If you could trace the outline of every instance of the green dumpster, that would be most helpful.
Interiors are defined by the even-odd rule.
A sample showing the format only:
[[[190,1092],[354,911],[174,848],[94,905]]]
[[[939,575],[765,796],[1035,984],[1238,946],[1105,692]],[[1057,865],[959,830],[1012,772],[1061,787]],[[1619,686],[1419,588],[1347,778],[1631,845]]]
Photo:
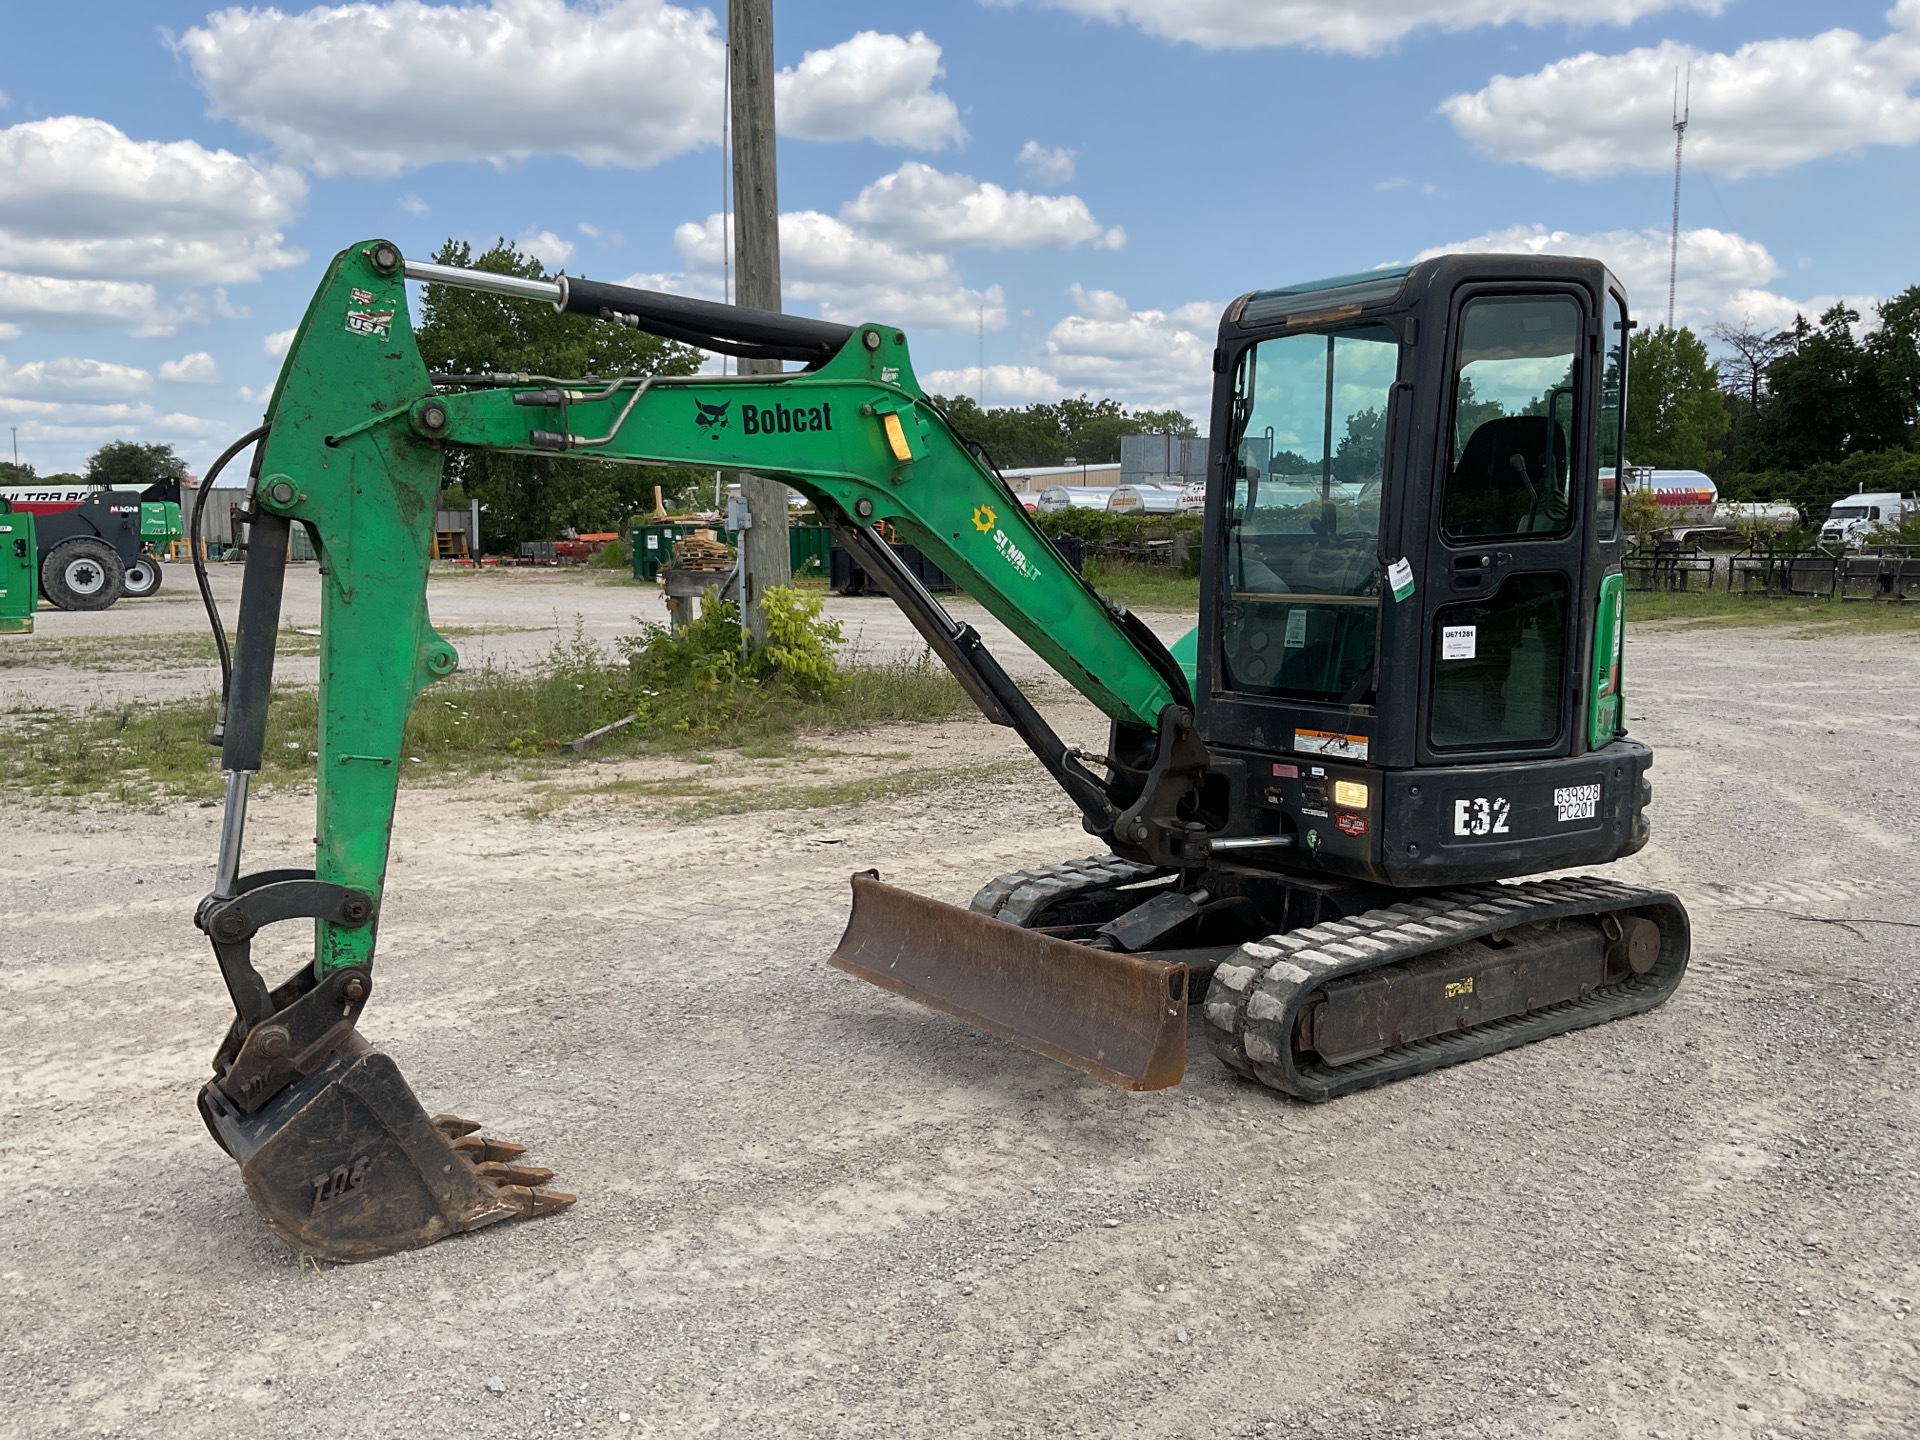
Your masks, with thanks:
[[[637,580],[651,581],[656,578],[659,570],[670,561],[673,544],[700,529],[711,529],[716,527],[692,522],[668,522],[634,525],[631,530],[632,573]]]
[[[0,634],[29,633],[34,629],[34,616],[39,594],[38,559],[33,514],[26,512],[14,513],[6,500],[0,498]]]
[[[832,546],[832,530],[826,525],[795,525],[789,531],[791,572],[797,578],[804,576],[825,579],[829,571],[829,559]]]

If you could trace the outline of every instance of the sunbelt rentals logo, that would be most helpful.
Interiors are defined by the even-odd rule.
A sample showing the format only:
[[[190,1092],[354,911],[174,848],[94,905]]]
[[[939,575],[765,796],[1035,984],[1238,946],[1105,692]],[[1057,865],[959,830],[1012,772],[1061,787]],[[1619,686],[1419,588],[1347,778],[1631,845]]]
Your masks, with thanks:
[[[991,506],[982,504],[973,510],[972,522],[976,530],[983,534],[990,534],[994,545],[1016,572],[1028,579],[1038,579],[1041,572],[997,524],[997,514]]]

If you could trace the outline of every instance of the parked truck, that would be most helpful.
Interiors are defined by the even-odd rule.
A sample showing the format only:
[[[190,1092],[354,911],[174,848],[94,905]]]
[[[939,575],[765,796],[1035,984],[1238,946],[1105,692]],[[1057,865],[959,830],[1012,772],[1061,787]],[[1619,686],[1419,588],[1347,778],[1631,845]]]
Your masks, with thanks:
[[[1819,534],[1820,543],[1844,545],[1847,549],[1857,549],[1900,525],[1906,517],[1920,513],[1920,496],[1904,496],[1896,492],[1863,492],[1846,497],[1832,506]]]

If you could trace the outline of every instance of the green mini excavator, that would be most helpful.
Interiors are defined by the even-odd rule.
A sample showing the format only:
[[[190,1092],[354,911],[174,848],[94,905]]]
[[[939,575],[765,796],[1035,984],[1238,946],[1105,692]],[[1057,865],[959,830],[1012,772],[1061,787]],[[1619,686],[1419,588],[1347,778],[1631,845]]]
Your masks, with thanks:
[[[1013,728],[1082,814],[1100,854],[1000,876],[963,910],[856,874],[851,917],[833,965],[1117,1085],[1148,1090],[1180,1081],[1192,998],[1213,1054],[1255,1084],[1315,1102],[1655,1007],[1678,985],[1688,957],[1688,918],[1675,896],[1598,877],[1519,879],[1613,862],[1646,844],[1651,752],[1623,726],[1620,484],[1628,320],[1623,289],[1599,262],[1555,257],[1455,256],[1241,296],[1222,316],[1214,372],[1198,627],[1172,648],[1065,564],[978,447],[968,445],[916,383],[904,335],[564,277],[549,282],[417,263],[376,239],[336,256],[294,337],[263,425],[221,458],[254,443],[249,550],[218,732],[228,789],[214,889],[197,910],[237,1012],[199,1106],[269,1228],[303,1253],[338,1261],[366,1259],[571,1202],[521,1150],[421,1106],[392,1062],[357,1034],[370,997],[405,718],[417,695],[458,663],[427,617],[426,579],[444,457],[455,447],[752,470],[804,493],[992,722]],[[788,369],[749,377],[430,375],[409,325],[408,279],[481,290]],[[248,780],[261,766],[289,534],[309,530],[323,575],[316,844],[308,865],[243,871]],[[1111,720],[1103,752],[1069,748],[985,648],[879,536],[909,540]],[[253,966],[252,938],[282,921],[314,927],[313,961],[275,988]]]

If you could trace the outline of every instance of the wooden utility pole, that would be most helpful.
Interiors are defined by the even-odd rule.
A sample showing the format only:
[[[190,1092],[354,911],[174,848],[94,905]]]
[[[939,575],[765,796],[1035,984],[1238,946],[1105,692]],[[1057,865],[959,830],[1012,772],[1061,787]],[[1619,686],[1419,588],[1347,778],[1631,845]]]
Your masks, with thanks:
[[[727,0],[727,26],[735,213],[734,232],[736,302],[743,306],[774,311],[781,309],[771,0]],[[740,541],[745,564],[744,612],[753,643],[763,644],[768,636],[761,599],[767,588],[791,582],[786,485],[743,472],[740,481],[752,522]],[[779,374],[781,361],[743,358],[737,362],[741,374]]]

